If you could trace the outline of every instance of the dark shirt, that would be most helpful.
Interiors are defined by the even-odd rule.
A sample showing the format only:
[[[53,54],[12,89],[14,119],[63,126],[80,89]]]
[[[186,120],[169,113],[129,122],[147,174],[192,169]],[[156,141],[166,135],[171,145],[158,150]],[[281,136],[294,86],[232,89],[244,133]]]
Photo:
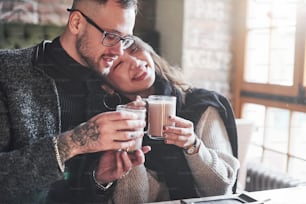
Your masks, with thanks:
[[[71,129],[88,120],[93,116],[99,113],[107,111],[103,104],[103,99],[105,92],[101,89],[102,79],[96,72],[89,68],[81,65],[68,55],[62,47],[58,37],[51,43],[46,44],[43,70],[55,81],[59,98],[61,118],[61,133]],[[100,200],[94,195],[96,191],[98,191],[92,181],[91,174],[95,166],[96,161],[100,153],[90,154],[79,155],[69,160],[65,164],[65,173],[64,180],[54,183],[49,193],[49,199],[53,202],[83,203],[96,201]]]

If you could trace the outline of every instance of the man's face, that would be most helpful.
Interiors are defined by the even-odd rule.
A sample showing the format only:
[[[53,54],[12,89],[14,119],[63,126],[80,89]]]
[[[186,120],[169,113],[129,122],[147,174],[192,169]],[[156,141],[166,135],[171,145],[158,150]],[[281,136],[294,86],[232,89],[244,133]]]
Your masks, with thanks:
[[[105,36],[104,34],[91,24],[86,19],[83,15],[81,15],[84,19],[85,27],[84,31],[78,34],[76,42],[76,50],[82,64],[91,68],[101,74],[107,74],[114,61],[121,55],[123,54],[122,40],[113,46],[106,46],[102,44],[102,40]],[[122,37],[127,37],[132,35],[135,22],[135,11],[133,7],[125,9],[121,8],[118,4],[111,0],[100,8],[95,10],[99,11],[94,13],[83,11],[81,12],[88,17],[102,29],[107,32],[119,34]]]

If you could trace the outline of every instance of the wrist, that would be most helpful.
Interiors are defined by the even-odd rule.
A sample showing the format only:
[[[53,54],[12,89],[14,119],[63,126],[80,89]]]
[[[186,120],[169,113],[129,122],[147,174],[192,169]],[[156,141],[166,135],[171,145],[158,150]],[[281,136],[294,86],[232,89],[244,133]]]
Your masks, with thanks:
[[[198,153],[199,151],[200,146],[201,142],[196,136],[195,139],[195,140],[193,144],[188,146],[184,148],[184,152],[188,155],[192,155]]]
[[[78,150],[77,149],[73,147],[72,142],[69,141],[72,139],[70,139],[72,132],[73,131],[68,131],[64,133],[63,133],[57,137],[57,141],[58,149],[60,156],[63,162],[65,162],[71,158],[79,154],[76,150]]]
[[[61,159],[61,155],[58,147],[58,139],[57,137],[53,137],[52,140],[55,153],[56,158],[58,165],[59,168],[62,173],[64,173],[65,167],[65,165],[62,158]]]
[[[113,183],[113,181],[110,182],[106,184],[101,184],[101,183],[97,181],[96,177],[96,173],[94,169],[92,172],[92,177],[95,184],[97,188],[98,188],[103,191],[106,191],[112,187]]]

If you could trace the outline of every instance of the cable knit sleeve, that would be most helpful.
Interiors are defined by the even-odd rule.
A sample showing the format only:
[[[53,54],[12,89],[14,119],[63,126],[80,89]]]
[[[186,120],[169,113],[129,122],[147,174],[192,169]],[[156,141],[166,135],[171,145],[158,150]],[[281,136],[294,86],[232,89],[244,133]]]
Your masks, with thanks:
[[[160,184],[152,174],[151,174],[149,170],[148,172],[143,164],[132,169],[128,175],[117,181],[117,183],[113,198],[113,202],[115,203],[135,204],[139,203],[154,202],[158,200],[159,193],[161,188]]]
[[[200,196],[206,196],[219,195],[231,193],[231,190],[235,182],[238,169],[239,169],[239,161],[233,156],[228,136],[223,122],[217,110],[212,107],[208,107],[201,117],[196,129],[196,133],[202,142],[198,153],[194,155],[186,155],[187,160],[193,174],[198,192]]]

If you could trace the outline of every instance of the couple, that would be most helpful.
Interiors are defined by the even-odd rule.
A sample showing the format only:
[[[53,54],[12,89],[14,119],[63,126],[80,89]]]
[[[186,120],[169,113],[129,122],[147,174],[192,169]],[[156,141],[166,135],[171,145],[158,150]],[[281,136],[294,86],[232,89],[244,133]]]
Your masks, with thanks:
[[[235,134],[232,112],[226,100],[217,94],[200,90],[190,91],[158,55],[154,53],[151,48],[138,39],[134,39],[132,35],[137,7],[137,0],[74,0],[66,29],[62,35],[51,43],[45,42],[31,48],[1,51],[0,58],[0,173],[0,201],[7,203],[128,203],[136,203],[229,193],[236,179],[238,162],[234,157],[236,149],[231,150],[229,135]],[[121,130],[143,128],[146,124],[138,119],[132,114],[109,111],[110,106],[118,103],[118,95],[123,103],[132,102],[138,94],[143,97],[153,94],[176,95],[178,98],[178,117],[170,118],[176,122],[177,127],[165,130],[167,144],[149,140],[144,137],[144,147],[132,154],[112,150],[125,149],[136,143],[128,132]],[[148,72],[144,81],[133,80],[133,73],[144,73],[144,66]],[[195,144],[197,152],[190,156],[183,150]],[[144,135],[138,134],[136,138]]]

